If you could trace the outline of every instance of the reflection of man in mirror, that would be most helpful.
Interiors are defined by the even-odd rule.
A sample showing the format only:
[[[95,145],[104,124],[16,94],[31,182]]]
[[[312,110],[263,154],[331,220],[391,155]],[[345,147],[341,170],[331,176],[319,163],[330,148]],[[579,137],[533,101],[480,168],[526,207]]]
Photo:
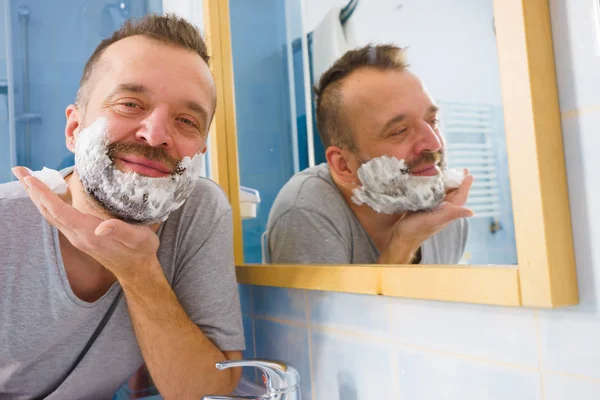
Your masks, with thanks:
[[[408,70],[402,50],[396,46],[380,45],[360,48],[348,52],[323,74],[317,89],[317,122],[322,141],[326,149],[327,163],[297,173],[280,191],[270,212],[267,234],[269,261],[273,263],[396,264],[418,263],[429,264],[457,264],[463,253],[467,237],[467,219],[473,212],[464,207],[473,179],[466,170],[452,180],[446,168],[444,140],[439,129],[438,108],[418,78]]]
[[[126,24],[98,46],[85,67],[75,105],[66,107],[66,145],[75,155],[75,166],[56,173],[65,188],[60,196],[22,167],[12,169],[20,181],[0,186],[0,264],[0,398],[21,399],[39,398],[58,399],[111,398],[120,386],[145,363],[158,390],[165,398],[188,399],[214,393],[228,394],[236,387],[241,371],[218,372],[215,362],[240,358],[245,345],[233,258],[231,208],[223,192],[214,182],[200,177],[201,158],[206,148],[207,134],[216,106],[216,86],[209,70],[207,48],[196,27],[177,17],[151,15]]]

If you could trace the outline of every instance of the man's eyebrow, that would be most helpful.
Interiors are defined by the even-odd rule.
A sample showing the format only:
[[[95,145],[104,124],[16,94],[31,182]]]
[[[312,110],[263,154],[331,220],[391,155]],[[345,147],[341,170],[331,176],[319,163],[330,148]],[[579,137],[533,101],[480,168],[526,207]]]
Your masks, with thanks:
[[[186,103],[186,107],[190,109],[192,111],[199,114],[203,119],[203,121],[205,124],[208,119],[208,114],[206,110],[199,103],[192,101],[187,101]]]
[[[439,111],[439,107],[435,105],[433,105],[428,108],[428,113],[433,114],[438,113]]]
[[[140,84],[128,83],[124,83],[118,85],[106,98],[111,98],[119,94],[124,93],[146,93],[150,90],[144,86]]]

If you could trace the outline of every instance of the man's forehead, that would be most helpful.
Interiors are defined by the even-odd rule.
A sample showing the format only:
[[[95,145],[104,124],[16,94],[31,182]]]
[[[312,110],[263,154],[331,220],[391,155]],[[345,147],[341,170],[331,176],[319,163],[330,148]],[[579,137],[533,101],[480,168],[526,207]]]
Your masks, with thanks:
[[[216,90],[213,77],[207,65],[196,53],[147,38],[137,36],[123,39],[109,46],[102,55],[97,65],[98,70],[93,71],[97,82],[103,78],[111,83],[105,89],[111,93],[120,85],[127,83],[136,83],[151,89],[157,85],[164,84],[168,76],[189,85],[185,81],[193,83],[203,93],[202,97],[208,96],[210,105],[214,108]],[[156,43],[176,51],[180,50],[184,52],[183,57],[178,57],[172,62],[167,62],[159,56],[155,62],[146,62],[148,53],[139,49],[124,52],[123,50],[129,48],[132,43],[140,43],[140,39],[144,46]],[[154,79],[157,75],[162,76],[163,79]],[[140,67],[132,68],[135,64]],[[189,100],[202,100],[198,98]],[[149,93],[152,90],[145,90]],[[122,46],[123,42],[126,46]]]
[[[409,71],[397,71],[391,70],[381,71],[372,69],[358,72],[353,76],[348,76],[348,80],[342,89],[342,102],[346,110],[351,114],[362,117],[371,115],[369,120],[382,118],[387,121],[386,114],[413,113],[434,112],[437,106],[426,90],[420,79]],[[373,113],[375,109],[379,113]]]
[[[378,70],[371,68],[366,68],[357,71],[348,76],[342,87],[342,91],[347,98],[355,98],[365,100],[377,100],[382,101],[385,99],[394,98],[413,97],[423,95],[427,96],[427,93],[420,79],[415,75],[408,71],[386,70]]]

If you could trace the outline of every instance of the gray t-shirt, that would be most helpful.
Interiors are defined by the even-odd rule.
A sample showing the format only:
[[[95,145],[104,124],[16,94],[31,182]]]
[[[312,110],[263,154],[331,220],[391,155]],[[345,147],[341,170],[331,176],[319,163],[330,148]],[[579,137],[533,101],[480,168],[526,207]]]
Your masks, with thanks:
[[[0,308],[0,399],[29,399],[43,394],[57,383],[80,353],[120,289],[116,282],[104,296],[92,303],[80,300],[71,290],[60,253],[58,231],[44,219],[18,182],[0,185]],[[171,214],[158,231],[160,242],[158,257],[167,279],[188,316],[222,351],[244,350],[245,344],[233,254],[231,209],[223,191],[209,179],[200,179],[191,195],[181,208]],[[144,362],[134,334],[125,300],[122,296],[111,318],[82,361],[63,384],[47,399],[110,399],[116,391]],[[1,199],[1,192],[21,191],[19,196]],[[65,176],[71,169],[61,171]]]
[[[271,209],[267,229],[267,262],[279,264],[289,263],[298,264],[375,264],[380,253],[345,200],[342,194],[333,181],[327,164],[321,164],[294,175],[280,191]],[[453,222],[421,245],[421,264],[457,264],[461,258],[466,244],[468,227],[466,220],[462,219]]]

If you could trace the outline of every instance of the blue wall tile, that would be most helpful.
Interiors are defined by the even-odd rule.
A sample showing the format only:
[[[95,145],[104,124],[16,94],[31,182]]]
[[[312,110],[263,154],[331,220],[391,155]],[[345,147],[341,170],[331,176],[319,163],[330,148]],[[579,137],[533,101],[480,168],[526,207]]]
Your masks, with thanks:
[[[252,318],[247,315],[243,315],[242,318],[245,337],[246,350],[243,353],[243,359],[249,359],[256,358],[255,346],[254,345],[253,322]],[[243,377],[255,383],[257,376],[255,370],[252,368],[243,368]]]
[[[389,316],[388,299],[381,296],[377,296],[319,291],[307,291],[311,323],[317,325],[324,325],[344,329],[362,331],[376,335],[387,335],[389,328]]]
[[[395,378],[391,372],[390,350],[384,346],[339,334],[320,332],[312,332],[312,356],[315,379],[315,384],[316,399],[339,400],[394,399],[398,398],[393,391],[392,383]]]
[[[242,314],[250,315],[253,313],[252,302],[252,285],[238,284],[238,288],[240,299]]]
[[[307,327],[302,327],[292,326],[266,320],[255,319],[256,345],[256,353],[258,358],[264,358],[284,361],[294,366],[299,372],[301,379],[301,395],[303,400],[308,400],[312,399],[311,392],[310,365],[309,359],[308,332]]]
[[[305,322],[307,321],[306,308],[306,295],[304,290],[281,288],[277,287],[257,286],[253,286],[253,307],[254,315],[259,316],[277,318]]]

